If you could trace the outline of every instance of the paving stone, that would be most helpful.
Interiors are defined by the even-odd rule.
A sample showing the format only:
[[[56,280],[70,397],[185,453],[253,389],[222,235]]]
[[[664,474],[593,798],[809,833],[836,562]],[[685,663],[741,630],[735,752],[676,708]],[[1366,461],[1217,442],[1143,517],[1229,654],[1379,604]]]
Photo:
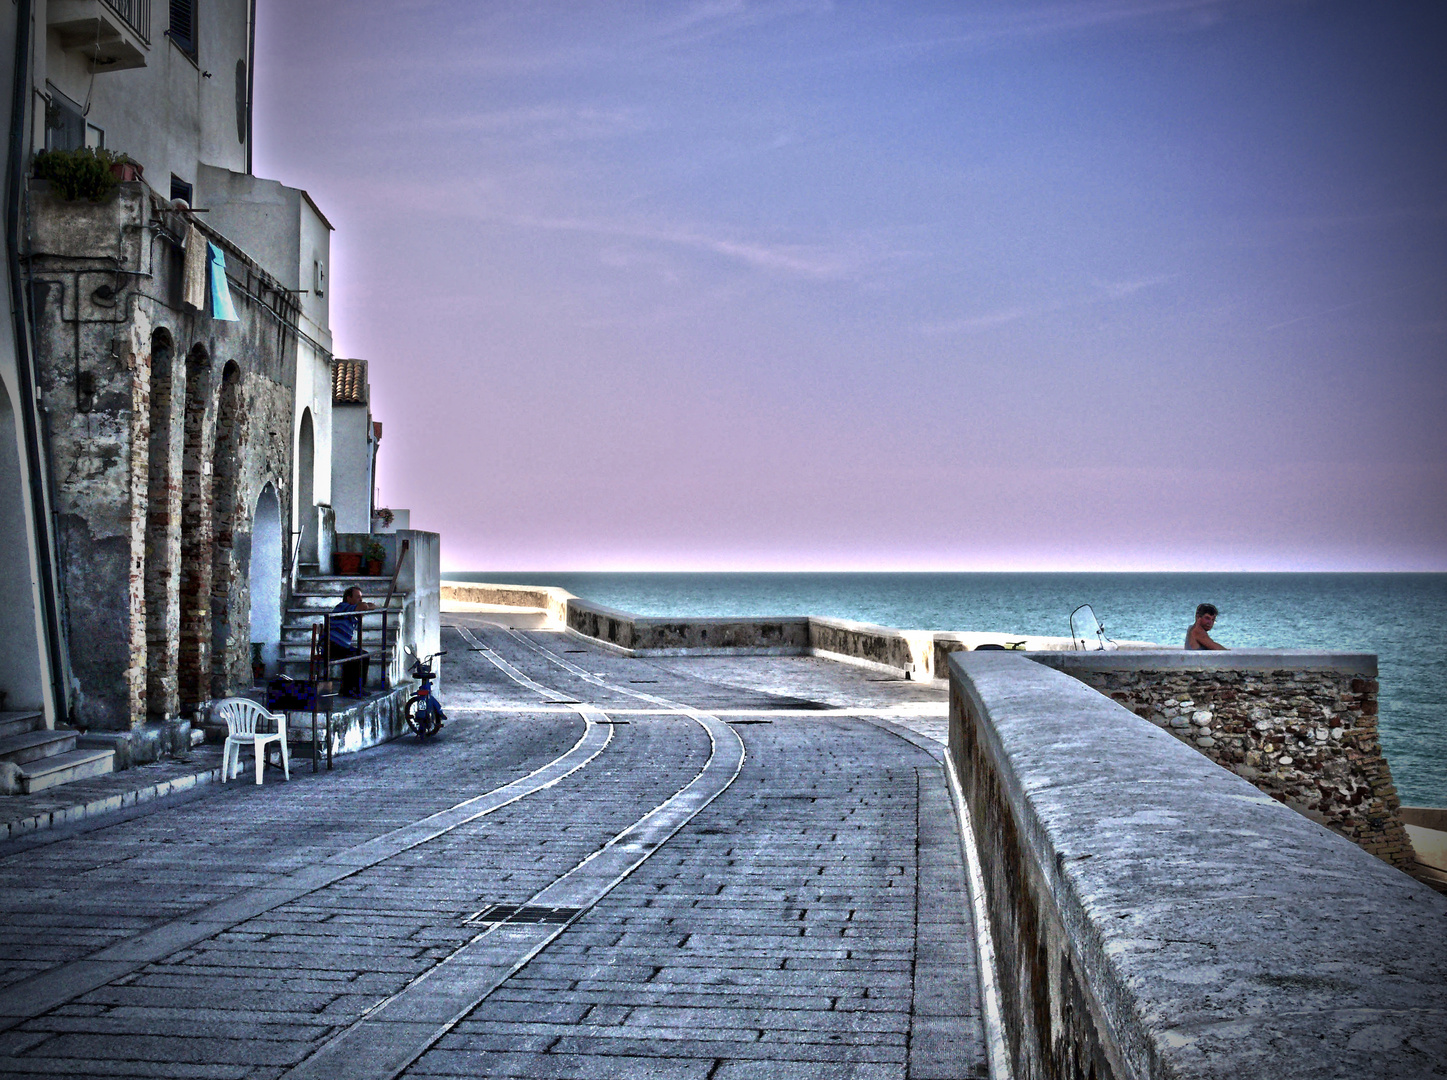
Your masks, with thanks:
[[[736,781],[414,1062],[408,1075],[554,1077],[817,1077],[946,1076],[962,1062],[982,1062],[971,933],[950,809],[929,738],[907,741],[862,712],[942,706],[942,694],[914,683],[873,684],[858,670],[805,658],[642,661],[596,653],[567,654],[621,689],[603,689],[552,664],[533,647],[559,648],[557,634],[512,635],[479,627],[472,631],[527,677],[596,705],[630,710],[599,757],[553,786],[303,894],[273,903],[5,1032],[3,1074],[276,1076],[486,929],[470,917],[497,904],[521,905],[690,781],[710,754],[709,738],[694,720],[628,696],[629,678],[647,677],[645,692],[701,708],[765,708],[782,693],[852,708],[861,714],[773,715],[771,724],[739,726],[747,757]],[[77,959],[327,860],[527,773],[568,750],[584,729],[577,713],[546,705],[477,654],[456,647],[444,697],[457,718],[429,745],[407,739],[339,760],[333,774],[299,772],[292,784],[224,785],[50,834],[42,844],[0,846],[10,877],[0,892],[0,986]]]

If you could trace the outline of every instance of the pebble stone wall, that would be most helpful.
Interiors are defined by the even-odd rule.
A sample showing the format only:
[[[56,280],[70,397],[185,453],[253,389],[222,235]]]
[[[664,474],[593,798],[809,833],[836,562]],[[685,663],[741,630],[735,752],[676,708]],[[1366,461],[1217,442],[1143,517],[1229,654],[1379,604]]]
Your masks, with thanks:
[[[1268,794],[1355,842],[1367,851],[1404,870],[1414,863],[1414,853],[1400,817],[1400,801],[1377,735],[1377,679],[1341,671],[1276,669],[1272,670],[1184,670],[1068,671],[1078,678],[1162,728]]]

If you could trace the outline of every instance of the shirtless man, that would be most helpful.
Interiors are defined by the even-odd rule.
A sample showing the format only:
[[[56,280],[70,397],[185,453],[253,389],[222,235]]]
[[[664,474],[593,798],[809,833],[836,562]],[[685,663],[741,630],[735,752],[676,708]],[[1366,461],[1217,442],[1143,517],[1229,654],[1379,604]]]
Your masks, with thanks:
[[[1209,632],[1213,627],[1218,614],[1216,607],[1210,604],[1200,604],[1196,611],[1196,622],[1187,629],[1184,648],[1188,650],[1225,650],[1227,647],[1216,642],[1210,637]]]

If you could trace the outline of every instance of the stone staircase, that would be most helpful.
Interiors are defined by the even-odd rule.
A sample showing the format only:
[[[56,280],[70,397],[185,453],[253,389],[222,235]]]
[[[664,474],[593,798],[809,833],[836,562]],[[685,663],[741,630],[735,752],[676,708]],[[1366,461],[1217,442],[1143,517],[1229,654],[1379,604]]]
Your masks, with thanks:
[[[29,711],[0,712],[0,761],[12,762],[18,769],[19,794],[30,794],[73,781],[113,772],[115,751],[110,749],[76,749],[78,732],[70,729],[46,730],[43,714]]]
[[[279,653],[283,672],[293,678],[304,679],[308,676],[311,627],[322,623],[322,617],[339,603],[344,592],[353,586],[361,588],[364,600],[382,607],[391,583],[390,576],[340,576],[319,574],[316,567],[303,564],[283,620]],[[379,685],[384,668],[381,619],[375,614],[367,613],[362,620],[358,645],[372,654],[371,683]],[[399,589],[393,594],[388,611],[401,613],[408,596]],[[389,617],[389,638],[395,642],[398,615]]]

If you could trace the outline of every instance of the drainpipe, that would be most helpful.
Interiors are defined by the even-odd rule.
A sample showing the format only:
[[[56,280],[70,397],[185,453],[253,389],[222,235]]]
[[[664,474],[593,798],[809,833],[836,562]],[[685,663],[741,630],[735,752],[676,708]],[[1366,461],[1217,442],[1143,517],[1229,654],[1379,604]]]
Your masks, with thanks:
[[[256,18],[256,0],[250,0],[248,16],[248,37],[246,85],[246,172],[250,176],[253,172],[253,122]]]
[[[55,572],[46,481],[36,413],[36,384],[24,282],[20,259],[19,219],[24,190],[23,180],[29,155],[26,140],[26,118],[30,100],[29,87],[30,31],[32,16],[32,0],[15,0],[17,19],[5,203],[6,252],[10,279],[10,301],[19,382],[17,410],[22,419],[40,585],[40,595],[46,642],[46,660],[57,720],[69,717],[69,695],[62,669],[63,646],[56,601]]]

